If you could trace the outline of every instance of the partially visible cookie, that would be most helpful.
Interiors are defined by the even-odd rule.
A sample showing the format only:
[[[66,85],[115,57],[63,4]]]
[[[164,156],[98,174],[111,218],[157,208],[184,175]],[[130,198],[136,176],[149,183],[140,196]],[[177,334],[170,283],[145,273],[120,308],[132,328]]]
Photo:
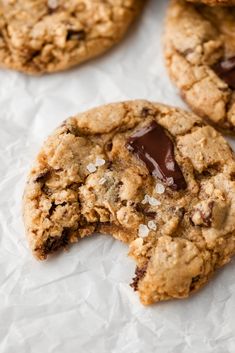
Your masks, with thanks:
[[[170,76],[179,89],[182,95],[194,111],[212,123],[216,127],[230,133],[235,134],[235,37],[233,34],[235,30],[235,8],[231,7],[210,7],[202,5],[189,4],[188,2],[181,0],[171,0],[167,15],[165,35],[164,39],[166,63]]]
[[[193,114],[178,109],[144,101],[133,101],[103,106],[68,119],[45,142],[30,173],[24,196],[24,220],[31,249],[36,258],[44,259],[50,254],[95,232],[111,234],[116,238],[129,244],[129,253],[137,262],[136,274],[132,286],[139,293],[141,301],[146,304],[173,298],[184,298],[205,284],[218,268],[229,262],[235,251],[235,162],[233,153],[227,143],[221,135]]]
[[[235,4],[235,0],[187,0],[187,1],[195,3],[201,3],[211,6],[234,6]]]
[[[104,52],[115,44],[121,39],[128,28],[139,12],[144,3],[144,0],[110,0],[108,1],[98,0],[0,0],[0,65],[9,68],[32,74],[39,74],[47,72],[53,72],[67,69],[83,62]]]

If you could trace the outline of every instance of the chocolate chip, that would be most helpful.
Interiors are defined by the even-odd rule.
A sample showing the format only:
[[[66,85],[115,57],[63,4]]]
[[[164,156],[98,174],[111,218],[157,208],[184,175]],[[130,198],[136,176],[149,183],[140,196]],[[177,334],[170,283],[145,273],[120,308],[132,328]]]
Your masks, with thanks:
[[[174,146],[172,141],[162,126],[153,121],[150,125],[142,129],[129,138],[127,144],[127,148],[132,152],[136,154],[138,158],[144,162],[151,173],[155,177],[166,183],[170,187],[175,190],[186,189],[187,185],[185,179],[179,166],[175,159],[174,152]]]
[[[45,183],[45,182],[49,177],[51,172],[48,170],[45,171],[40,173],[39,173],[35,179],[34,180],[35,183],[40,183],[38,182],[44,183]]]
[[[230,88],[235,89],[235,56],[228,59],[223,60],[214,65],[212,68],[221,79],[226,83],[227,83]]]
[[[68,30],[66,40],[84,40],[86,37],[86,32],[83,30],[78,30],[80,31],[70,30],[72,29]]]
[[[139,290],[138,289],[138,286],[139,282],[144,276],[147,270],[147,267],[148,263],[146,263],[142,268],[136,267],[135,274],[135,278],[134,276],[133,281],[130,285],[134,290],[135,291]]]

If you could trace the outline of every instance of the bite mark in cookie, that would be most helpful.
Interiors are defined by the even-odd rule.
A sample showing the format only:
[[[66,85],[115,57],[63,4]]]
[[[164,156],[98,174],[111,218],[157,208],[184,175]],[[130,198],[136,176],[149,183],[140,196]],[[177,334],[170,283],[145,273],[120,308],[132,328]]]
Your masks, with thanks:
[[[166,133],[162,127],[155,122],[152,122],[150,125],[139,131],[133,136],[129,140],[127,145],[129,149],[135,153],[147,166],[152,175],[165,182],[169,186],[177,190],[186,188],[186,183],[183,175],[174,157],[174,147],[172,142],[170,138]]]

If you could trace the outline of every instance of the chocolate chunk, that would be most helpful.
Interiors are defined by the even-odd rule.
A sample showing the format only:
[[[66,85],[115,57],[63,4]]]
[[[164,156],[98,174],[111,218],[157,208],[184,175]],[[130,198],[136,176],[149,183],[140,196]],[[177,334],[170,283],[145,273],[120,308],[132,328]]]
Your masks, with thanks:
[[[74,30],[68,30],[66,40],[84,40],[86,37],[86,32],[83,30],[76,31]]]
[[[230,88],[235,89],[235,56],[228,59],[223,60],[216,64],[212,67],[213,69],[220,78],[226,83],[227,83]]]
[[[135,291],[139,290],[138,289],[138,286],[139,282],[144,276],[146,272],[147,268],[147,264],[149,263],[146,263],[143,268],[136,267],[135,274],[135,278],[134,276],[133,281],[130,285],[134,290]]]
[[[144,162],[151,173],[155,177],[166,183],[170,187],[175,190],[186,189],[187,185],[181,170],[175,159],[174,154],[174,146],[172,141],[165,131],[164,128],[155,122],[152,122],[150,125],[137,132],[136,134],[130,137],[127,143],[127,148],[132,152],[136,154],[138,158]]]

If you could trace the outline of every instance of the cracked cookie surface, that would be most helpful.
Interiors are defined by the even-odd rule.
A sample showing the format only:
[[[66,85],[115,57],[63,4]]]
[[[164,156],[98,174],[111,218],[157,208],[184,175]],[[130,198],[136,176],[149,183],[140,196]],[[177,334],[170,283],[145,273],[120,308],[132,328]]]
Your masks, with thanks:
[[[0,65],[9,68],[25,72],[25,73],[34,74],[64,70],[81,63],[104,52],[120,40],[144,4],[144,0],[110,0],[106,1],[96,0],[0,0]]]
[[[193,114],[182,110],[144,101],[131,101],[103,106],[78,115],[65,121],[45,142],[30,172],[24,195],[24,220],[31,249],[36,258],[43,260],[51,253],[95,232],[110,234],[129,245],[129,254],[137,263],[136,275],[131,286],[139,293],[142,303],[148,304],[173,298],[184,298],[205,284],[217,268],[229,262],[235,251],[235,163],[233,153],[226,141],[217,131]]]
[[[235,29],[235,9],[230,7],[210,7],[203,5],[191,4],[181,0],[172,0],[168,9],[164,41],[165,49],[166,64],[171,78],[179,89],[183,97],[193,110],[201,116],[206,119],[216,127],[228,133],[235,134],[235,38],[233,34]]]

